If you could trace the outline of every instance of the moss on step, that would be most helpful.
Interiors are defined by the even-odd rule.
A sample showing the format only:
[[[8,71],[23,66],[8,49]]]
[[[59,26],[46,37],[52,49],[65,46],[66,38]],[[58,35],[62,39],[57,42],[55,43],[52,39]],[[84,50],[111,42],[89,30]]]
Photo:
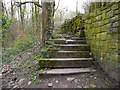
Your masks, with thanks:
[[[39,59],[39,64],[40,68],[48,68],[53,67],[57,64],[56,60],[44,59]]]
[[[48,51],[58,51],[60,49],[56,48],[47,48]]]
[[[43,75],[47,73],[43,71],[39,71],[38,74],[41,75]]]

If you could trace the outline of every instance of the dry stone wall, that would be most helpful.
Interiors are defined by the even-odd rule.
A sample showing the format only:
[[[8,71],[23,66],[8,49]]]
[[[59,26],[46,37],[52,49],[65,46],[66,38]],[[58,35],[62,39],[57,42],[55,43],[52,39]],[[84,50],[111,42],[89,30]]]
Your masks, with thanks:
[[[90,45],[93,56],[97,63],[102,67],[104,71],[114,79],[119,80],[120,62],[120,29],[120,2],[114,3],[116,2],[111,2],[113,3],[108,3],[110,4],[104,7],[98,8],[86,15],[85,22],[85,32],[87,43]]]

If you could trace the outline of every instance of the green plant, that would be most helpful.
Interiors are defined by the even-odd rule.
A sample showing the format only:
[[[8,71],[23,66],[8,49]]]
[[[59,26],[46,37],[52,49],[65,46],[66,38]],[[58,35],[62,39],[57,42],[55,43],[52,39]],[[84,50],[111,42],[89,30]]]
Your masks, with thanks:
[[[43,49],[41,52],[41,58],[49,58],[49,53],[47,49]]]
[[[50,52],[48,51],[55,51],[59,49],[55,48],[55,46],[53,42],[47,41],[46,42],[45,48],[41,50],[41,57],[39,58],[49,58],[50,56]]]
[[[14,53],[26,50],[31,47],[33,41],[31,37],[28,35],[27,36],[27,37],[23,39],[19,38],[18,37],[15,43],[14,42],[12,49]]]

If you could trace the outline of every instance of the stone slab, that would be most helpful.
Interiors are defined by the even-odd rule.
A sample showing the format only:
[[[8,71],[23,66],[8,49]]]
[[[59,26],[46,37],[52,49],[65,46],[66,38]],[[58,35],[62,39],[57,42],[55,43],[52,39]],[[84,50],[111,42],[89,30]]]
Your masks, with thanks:
[[[56,47],[62,49],[60,50],[71,51],[89,51],[90,49],[88,45],[86,44],[55,44]]]
[[[66,51],[60,50],[62,51],[55,52],[51,52],[50,54],[50,58],[89,58],[90,56],[89,51]]]
[[[72,74],[85,73],[95,72],[96,70],[89,68],[69,68],[65,69],[52,69],[41,72],[44,74],[51,75],[64,74]],[[41,74],[40,71],[39,74]]]
[[[90,67],[92,65],[93,61],[93,59],[91,58],[50,58],[48,59],[39,59],[39,66],[42,68],[57,68],[55,67],[59,68],[58,67],[62,68],[62,67],[66,68],[70,67],[68,68],[73,67],[73,68],[76,67]]]

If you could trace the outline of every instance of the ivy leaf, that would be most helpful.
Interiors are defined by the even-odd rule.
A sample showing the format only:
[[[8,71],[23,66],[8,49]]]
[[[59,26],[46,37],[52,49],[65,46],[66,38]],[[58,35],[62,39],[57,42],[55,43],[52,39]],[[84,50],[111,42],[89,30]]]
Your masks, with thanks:
[[[27,13],[25,12],[27,11],[23,10],[24,13]]]
[[[13,18],[12,16],[11,21],[14,21],[14,17]]]
[[[8,20],[6,23],[7,25],[10,24]]]

